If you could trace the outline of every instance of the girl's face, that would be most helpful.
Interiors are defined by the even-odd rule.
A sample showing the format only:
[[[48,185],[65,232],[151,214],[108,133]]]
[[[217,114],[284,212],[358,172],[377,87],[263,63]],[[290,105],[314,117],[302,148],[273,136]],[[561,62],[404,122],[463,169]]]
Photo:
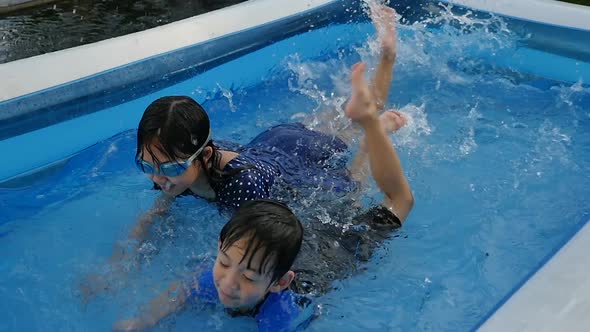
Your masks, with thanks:
[[[188,159],[171,160],[156,147],[152,145],[150,148],[153,153],[159,162],[159,165],[153,159],[151,154],[147,150],[145,146],[142,150],[142,160],[152,165],[156,174],[145,173],[152,181],[159,185],[163,192],[170,196],[176,196],[182,193],[187,189],[202,176],[204,176],[204,170],[201,164],[198,160],[195,160],[188,165],[186,165],[186,169],[181,168],[181,172],[176,176],[171,176],[160,173],[159,166],[172,162],[183,163]],[[206,147],[202,152],[204,162],[207,163],[212,154],[212,150],[210,147]]]

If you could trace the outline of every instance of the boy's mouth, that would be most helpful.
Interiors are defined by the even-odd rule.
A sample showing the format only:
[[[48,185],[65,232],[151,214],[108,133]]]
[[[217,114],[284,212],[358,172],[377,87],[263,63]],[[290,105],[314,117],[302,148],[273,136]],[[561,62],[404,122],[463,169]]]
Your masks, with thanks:
[[[224,299],[231,301],[235,301],[239,299],[239,297],[233,296],[232,296],[228,294],[222,290],[220,288],[219,293]]]

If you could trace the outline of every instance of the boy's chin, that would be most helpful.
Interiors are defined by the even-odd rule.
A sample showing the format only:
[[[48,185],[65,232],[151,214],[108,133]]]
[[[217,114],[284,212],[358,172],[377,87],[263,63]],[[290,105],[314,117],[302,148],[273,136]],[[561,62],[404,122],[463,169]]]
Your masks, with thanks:
[[[218,297],[220,301],[223,306],[229,309],[236,309],[240,307],[240,299],[230,298],[219,292],[218,295]]]
[[[229,309],[239,309],[240,307],[240,305],[238,301],[234,301],[222,300],[220,299],[221,304],[226,308]]]

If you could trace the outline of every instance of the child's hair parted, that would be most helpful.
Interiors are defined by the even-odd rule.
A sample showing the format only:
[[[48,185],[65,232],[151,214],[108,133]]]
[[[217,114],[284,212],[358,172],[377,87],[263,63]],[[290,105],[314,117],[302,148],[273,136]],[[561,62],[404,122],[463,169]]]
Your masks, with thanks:
[[[207,176],[212,180],[219,180],[224,174],[220,168],[221,154],[211,138],[211,127],[208,115],[201,105],[191,98],[186,96],[166,96],[158,99],[151,103],[145,111],[138,125],[136,158],[141,157],[144,149],[149,153],[156,164],[162,163],[154,153],[152,149],[157,149],[171,160],[183,160],[195,153],[200,148],[209,147],[214,151],[206,166],[202,154],[196,157],[206,171]]]
[[[225,251],[238,241],[245,238],[247,243],[242,260],[248,259],[248,267],[257,252],[262,251],[261,262],[257,273],[264,274],[272,273],[271,283],[277,281],[290,270],[300,250],[303,238],[303,228],[299,220],[286,205],[277,201],[265,199],[260,199],[245,203],[236,211],[230,220],[222,229],[220,235],[220,250]]]

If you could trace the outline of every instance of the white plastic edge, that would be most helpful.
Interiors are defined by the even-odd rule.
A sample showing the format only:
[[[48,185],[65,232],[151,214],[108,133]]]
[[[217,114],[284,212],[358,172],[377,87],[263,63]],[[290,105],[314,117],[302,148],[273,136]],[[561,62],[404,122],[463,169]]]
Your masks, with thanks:
[[[7,63],[0,65],[0,102],[72,81],[153,56],[168,52],[280,19],[336,1],[336,0],[250,0],[239,4],[162,26],[139,32],[90,44]]]
[[[579,5],[553,0],[441,0],[444,2],[451,3],[475,9],[499,14],[531,21],[584,30],[590,30],[590,7]]]
[[[478,331],[483,332],[506,331],[545,331],[549,332],[558,331],[586,332],[590,326],[590,279],[588,275],[588,267],[590,267],[590,221],[566,244],[538,271],[503,305],[482,325]]]

